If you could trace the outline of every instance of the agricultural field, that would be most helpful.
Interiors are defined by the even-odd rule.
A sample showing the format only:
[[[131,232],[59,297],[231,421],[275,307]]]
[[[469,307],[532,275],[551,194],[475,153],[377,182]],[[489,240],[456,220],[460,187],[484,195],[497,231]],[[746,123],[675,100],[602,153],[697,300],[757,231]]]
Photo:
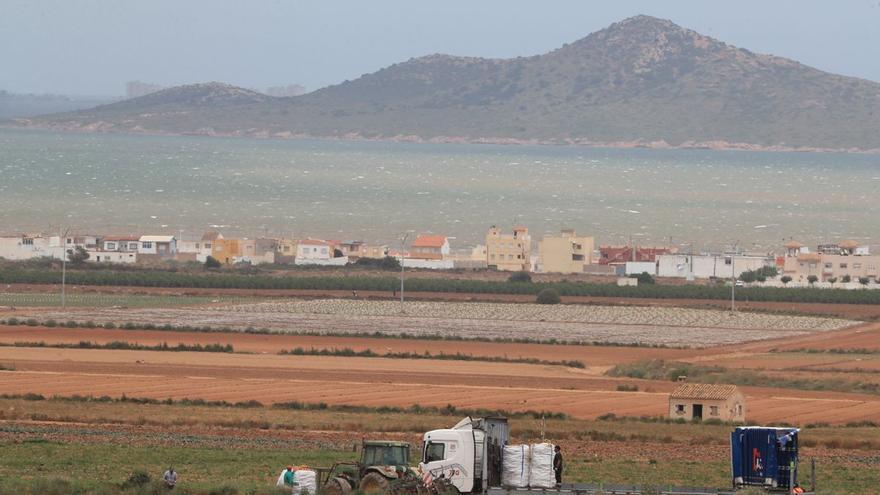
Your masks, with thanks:
[[[250,408],[177,405],[0,399],[0,411],[15,411],[0,426],[0,446],[7,455],[0,456],[0,479],[22,476],[62,478],[77,486],[98,488],[103,483],[124,481],[134,470],[158,475],[170,463],[182,474],[182,488],[233,487],[244,492],[268,489],[284,464],[327,466],[333,462],[353,459],[352,446],[364,438],[408,441],[416,447],[422,431],[449,426],[460,418],[454,414],[396,412],[393,417],[377,412],[295,411],[255,406]],[[725,487],[728,483],[727,440],[729,425],[673,424],[636,421],[549,419],[544,428],[545,438],[561,446],[567,457],[567,481],[686,485]],[[806,429],[802,434],[802,457],[816,459],[820,494],[868,493],[880,480],[877,455],[878,429],[860,427],[846,428],[822,427]],[[541,438],[541,420],[526,417],[511,419],[513,442],[533,442]]]
[[[407,302],[401,314],[399,304],[382,301],[331,299],[324,300],[238,304],[214,304],[209,307],[124,309],[116,308],[99,308],[62,312],[49,310],[36,313],[22,312],[23,317],[47,319],[110,322],[118,325],[126,321],[142,324],[207,326],[233,329],[264,328],[277,333],[304,334],[328,333],[351,335],[384,334],[423,337],[439,336],[461,339],[502,339],[590,343],[637,344],[688,347],[700,347],[796,336],[839,329],[852,325],[852,321],[835,318],[793,316],[663,307],[619,307],[607,306],[429,302]]]
[[[242,297],[183,296],[132,294],[75,293],[66,294],[65,305],[72,307],[110,307],[131,308],[162,307],[196,305],[202,305],[212,303],[238,303],[252,301],[252,298]],[[5,307],[61,307],[62,305],[60,293],[12,292],[14,293],[0,293],[0,311]]]

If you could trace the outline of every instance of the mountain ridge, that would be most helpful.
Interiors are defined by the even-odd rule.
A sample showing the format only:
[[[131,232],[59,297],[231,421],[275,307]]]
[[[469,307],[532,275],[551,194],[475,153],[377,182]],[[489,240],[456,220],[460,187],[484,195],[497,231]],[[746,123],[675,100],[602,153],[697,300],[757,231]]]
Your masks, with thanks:
[[[400,62],[348,81],[294,97],[272,97],[219,82],[180,86],[141,97],[87,110],[19,120],[17,125],[71,130],[198,134],[288,138],[385,139],[414,141],[573,144],[624,146],[873,151],[880,149],[880,83],[828,73],[782,57],[751,52],[654,17],[636,15],[541,55],[503,59],[430,54]]]

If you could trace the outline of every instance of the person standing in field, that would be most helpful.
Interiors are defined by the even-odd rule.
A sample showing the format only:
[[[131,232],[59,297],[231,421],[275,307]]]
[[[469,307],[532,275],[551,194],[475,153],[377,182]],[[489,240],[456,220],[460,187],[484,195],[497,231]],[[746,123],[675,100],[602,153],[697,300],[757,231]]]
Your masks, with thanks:
[[[163,480],[166,486],[170,490],[175,487],[178,480],[178,476],[177,472],[172,468],[174,467],[169,467],[167,471],[163,474]]]
[[[553,461],[553,466],[557,485],[562,483],[562,476],[564,463],[562,454],[560,446],[556,445],[555,448],[555,453]]]

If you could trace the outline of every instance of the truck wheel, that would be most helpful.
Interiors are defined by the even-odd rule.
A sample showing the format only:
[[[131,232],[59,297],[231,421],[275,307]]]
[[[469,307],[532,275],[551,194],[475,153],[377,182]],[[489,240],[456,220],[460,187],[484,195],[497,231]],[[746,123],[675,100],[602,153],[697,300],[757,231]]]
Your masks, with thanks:
[[[389,480],[380,474],[375,472],[372,472],[365,475],[361,480],[359,486],[359,491],[365,494],[385,494],[389,492]]]
[[[321,492],[325,495],[348,495],[351,491],[351,486],[348,481],[342,478],[337,477],[329,480],[323,488]]]

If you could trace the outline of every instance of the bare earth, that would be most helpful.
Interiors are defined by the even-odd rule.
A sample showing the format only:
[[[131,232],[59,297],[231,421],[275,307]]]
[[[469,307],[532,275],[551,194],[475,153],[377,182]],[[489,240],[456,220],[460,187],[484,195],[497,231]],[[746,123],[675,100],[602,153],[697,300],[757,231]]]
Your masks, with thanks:
[[[560,411],[585,420],[610,412],[619,415],[664,415],[668,396],[675,383],[608,378],[600,374],[612,363],[639,358],[644,353],[661,352],[670,357],[717,358],[733,349],[680,350],[607,347],[547,346],[453,342],[420,342],[383,339],[312,338],[315,345],[338,344],[350,347],[365,345],[378,351],[383,343],[390,347],[408,345],[411,350],[442,344],[447,352],[529,352],[534,346],[540,355],[551,355],[555,351],[572,353],[565,357],[594,358],[593,366],[584,370],[554,366],[454,361],[294,356],[274,355],[275,346],[305,345],[305,337],[234,334],[187,334],[189,339],[209,343],[228,336],[238,349],[267,354],[237,354],[0,347],[0,363],[15,370],[0,372],[0,394],[39,393],[45,395],[98,395],[165,398],[196,398],[233,401],[256,400],[266,403],[293,401],[362,405],[441,406],[453,404],[459,407]],[[876,419],[880,414],[880,396],[870,395],[745,387],[750,421],[807,423],[823,421],[833,423]],[[61,333],[65,339],[77,338],[137,341],[147,343],[160,339],[173,343],[183,338],[175,332],[144,333],[118,330],[73,330],[12,327],[0,330],[1,341],[36,340],[54,341]],[[639,385],[640,392],[618,392],[615,387],[622,383]],[[851,329],[836,331],[845,336]]]

